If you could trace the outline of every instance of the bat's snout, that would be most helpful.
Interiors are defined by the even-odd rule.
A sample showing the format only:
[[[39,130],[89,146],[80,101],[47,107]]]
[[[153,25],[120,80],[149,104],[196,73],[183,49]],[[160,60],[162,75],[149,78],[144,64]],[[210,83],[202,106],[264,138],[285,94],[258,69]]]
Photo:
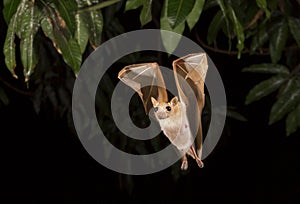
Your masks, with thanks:
[[[157,112],[156,115],[159,120],[162,120],[168,118],[168,115],[166,113],[162,112]]]

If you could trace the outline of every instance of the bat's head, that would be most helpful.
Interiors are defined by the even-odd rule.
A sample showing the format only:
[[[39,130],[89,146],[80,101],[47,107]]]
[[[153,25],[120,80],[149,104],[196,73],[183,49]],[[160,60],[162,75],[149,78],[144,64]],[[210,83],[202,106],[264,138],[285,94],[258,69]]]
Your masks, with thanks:
[[[179,110],[179,102],[177,97],[172,98],[172,100],[171,101],[166,103],[167,102],[158,102],[155,98],[151,97],[152,105],[153,103],[154,113],[159,120],[162,120],[170,117],[171,116],[175,115]]]

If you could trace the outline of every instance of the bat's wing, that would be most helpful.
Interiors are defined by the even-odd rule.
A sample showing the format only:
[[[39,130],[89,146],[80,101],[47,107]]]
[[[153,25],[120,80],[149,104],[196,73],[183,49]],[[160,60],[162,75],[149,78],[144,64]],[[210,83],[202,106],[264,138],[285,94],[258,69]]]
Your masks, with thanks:
[[[190,54],[186,56],[182,57],[178,59],[173,62],[173,67],[175,80],[180,100],[182,102],[187,106],[187,112],[190,125],[192,122],[198,129],[196,137],[196,148],[198,152],[198,155],[201,159],[202,137],[202,133],[201,116],[202,110],[204,106],[205,101],[204,88],[204,83],[208,67],[207,58],[205,53],[198,53],[194,54]],[[196,107],[191,107],[192,103],[189,103],[190,94],[191,94],[195,94],[197,102]],[[186,88],[186,84],[188,84],[190,88]],[[183,76],[178,78],[178,75]],[[184,81],[188,83],[184,83]],[[191,89],[193,93],[190,91]]]
[[[144,63],[142,64],[136,64],[127,66],[122,69],[118,74],[118,78],[127,85],[136,91],[140,97],[143,103],[145,111],[147,115],[152,107],[151,97],[155,97],[158,102],[167,102],[168,98],[166,89],[163,77],[158,64],[156,63]]]

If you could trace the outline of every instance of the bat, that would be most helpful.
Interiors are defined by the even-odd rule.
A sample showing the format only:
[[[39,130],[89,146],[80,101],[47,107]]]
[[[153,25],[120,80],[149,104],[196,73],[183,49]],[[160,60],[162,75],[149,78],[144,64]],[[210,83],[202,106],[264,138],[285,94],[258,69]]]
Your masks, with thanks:
[[[202,151],[202,143],[203,135],[202,130],[201,115],[205,104],[204,83],[208,67],[207,58],[205,53],[194,53],[177,59],[172,63],[175,82],[179,95],[174,97],[169,101],[164,79],[158,64],[154,62],[150,63],[135,64],[124,67],[118,74],[118,78],[127,85],[136,91],[142,100],[146,114],[148,114],[153,107],[155,117],[157,120],[164,134],[175,147],[179,151],[183,154],[181,166],[182,171],[188,169],[188,162],[187,155],[191,156],[197,163],[200,168],[204,167],[204,164],[201,159]],[[190,100],[190,91],[191,89],[196,99],[196,107],[192,107]],[[193,137],[191,128],[192,123],[198,127],[196,134],[196,137]],[[186,84],[191,88],[186,89]]]

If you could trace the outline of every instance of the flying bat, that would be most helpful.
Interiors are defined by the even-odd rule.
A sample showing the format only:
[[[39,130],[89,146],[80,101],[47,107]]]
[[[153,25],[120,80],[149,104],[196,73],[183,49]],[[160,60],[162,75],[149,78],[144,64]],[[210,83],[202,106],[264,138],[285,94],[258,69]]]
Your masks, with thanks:
[[[201,119],[201,115],[205,104],[204,83],[208,67],[207,58],[205,53],[194,53],[177,59],[172,63],[175,82],[179,94],[170,100],[169,101],[164,79],[158,64],[154,62],[150,63],[135,64],[124,67],[118,74],[118,78],[127,85],[136,91],[142,100],[146,114],[148,114],[153,107],[155,117],[157,120],[164,134],[175,147],[183,154],[181,168],[182,170],[186,170],[188,166],[187,154],[188,155],[195,159],[201,169],[204,165],[201,159],[202,151],[202,143],[203,137]],[[197,127],[196,136],[192,136],[191,125],[195,125]],[[194,94],[194,98],[196,98],[196,107],[192,107],[191,98],[191,94]],[[188,85],[189,89],[185,86]]]

